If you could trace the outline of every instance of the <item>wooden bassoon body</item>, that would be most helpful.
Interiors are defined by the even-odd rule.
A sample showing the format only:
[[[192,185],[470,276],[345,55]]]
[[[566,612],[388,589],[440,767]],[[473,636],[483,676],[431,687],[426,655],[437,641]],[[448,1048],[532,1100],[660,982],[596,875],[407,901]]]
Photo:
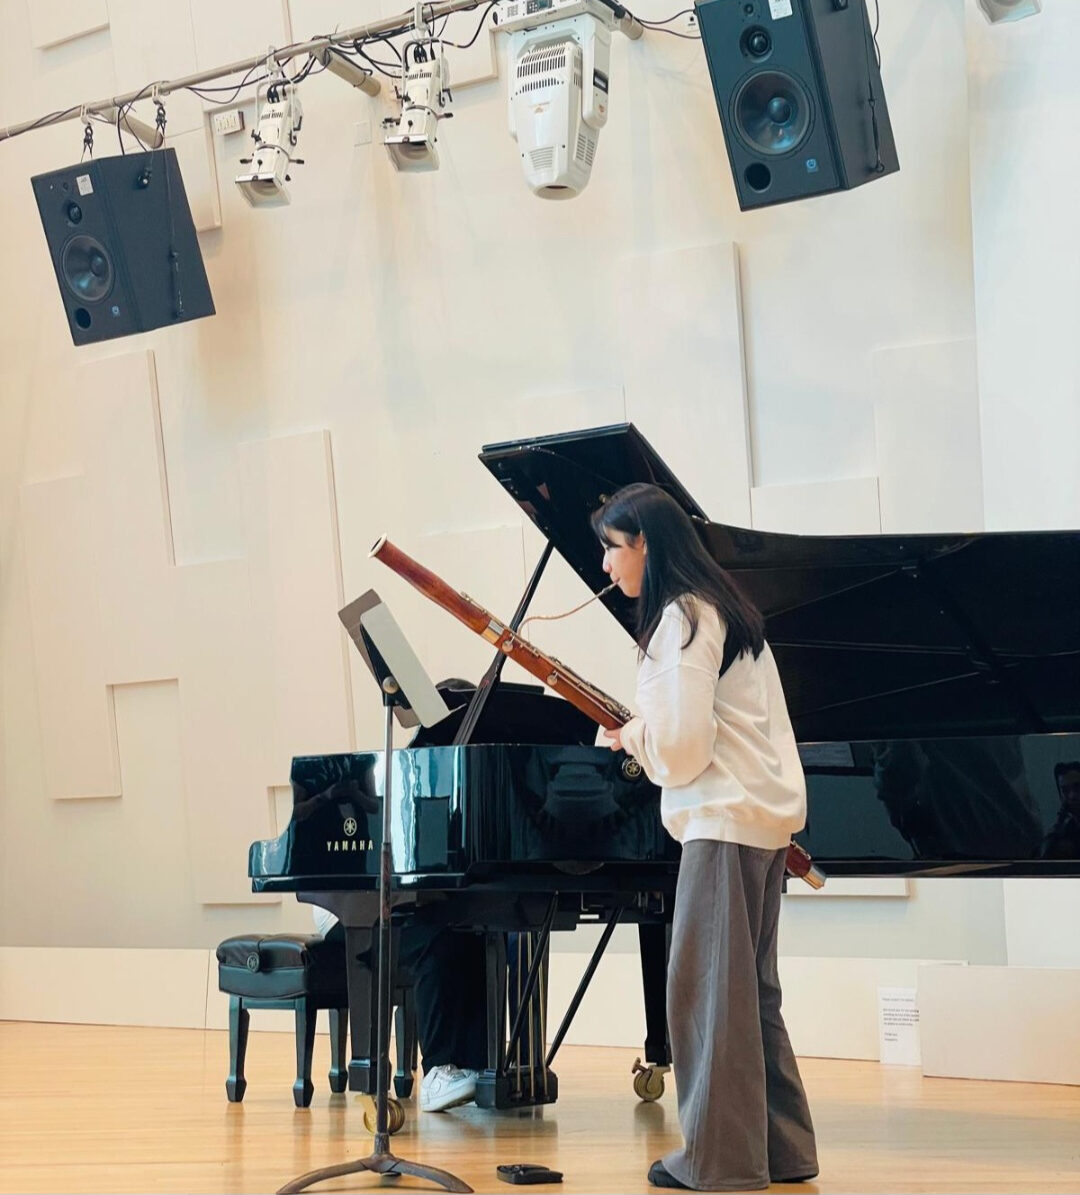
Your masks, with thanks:
[[[454,589],[437,575],[396,546],[384,536],[376,542],[369,554],[391,569],[424,595],[485,639],[512,660],[605,729],[617,729],[630,720],[632,712],[613,698],[602,692],[554,657],[542,651],[514,631],[467,595]],[[790,875],[803,879],[815,889],[824,886],[824,875],[814,865],[808,853],[793,841],[787,848],[786,866]]]

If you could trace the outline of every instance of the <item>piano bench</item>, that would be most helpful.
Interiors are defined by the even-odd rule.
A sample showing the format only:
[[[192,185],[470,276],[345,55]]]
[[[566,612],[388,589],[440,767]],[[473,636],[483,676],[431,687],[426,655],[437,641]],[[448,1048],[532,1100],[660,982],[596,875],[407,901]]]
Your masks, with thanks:
[[[347,975],[344,944],[315,934],[253,935],[226,938],[217,948],[220,990],[230,995],[230,1071],[226,1084],[229,1102],[242,1102],[246,1088],[244,1073],[250,1009],[293,1010],[295,1018],[297,1076],[292,1088],[296,1107],[309,1107],[313,1093],[311,1070],[317,1010],[329,1009],[332,1062],[329,1077],[331,1092],[345,1092],[348,1078],[346,1047],[348,1019]]]

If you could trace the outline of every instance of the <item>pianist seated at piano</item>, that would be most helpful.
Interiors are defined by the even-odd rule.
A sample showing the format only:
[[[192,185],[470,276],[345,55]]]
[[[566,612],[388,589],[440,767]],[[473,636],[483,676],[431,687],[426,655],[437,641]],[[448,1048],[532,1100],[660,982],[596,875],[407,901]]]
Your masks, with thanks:
[[[605,732],[613,750],[626,749],[660,788],[664,828],[682,844],[668,972],[668,1019],[684,1146],[653,1163],[647,1178],[655,1186],[706,1190],[754,1189],[812,1178],[818,1171],[814,1127],[782,1015],[777,964],[777,932],[787,844],[805,823],[805,781],[777,669],[763,632],[764,619],[705,549],[685,511],[659,487],[636,483],[617,492],[591,518],[603,548],[603,567],[625,596],[636,599],[639,664],[636,703],[639,714],[619,729]]]
[[[487,1004],[485,986],[484,940],[476,934],[459,933],[418,919],[401,928],[399,943],[399,959],[413,974],[418,1039],[424,1075],[420,1086],[419,1110],[438,1113],[474,1101],[479,1073],[486,1065]],[[324,937],[344,939],[344,932],[333,913],[318,906],[312,907],[316,928]]]

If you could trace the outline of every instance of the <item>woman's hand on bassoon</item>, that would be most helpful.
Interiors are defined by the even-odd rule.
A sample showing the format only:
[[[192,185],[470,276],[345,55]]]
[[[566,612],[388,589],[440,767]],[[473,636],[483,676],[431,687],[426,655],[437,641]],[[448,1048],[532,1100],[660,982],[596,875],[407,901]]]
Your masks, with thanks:
[[[603,729],[603,736],[608,740],[607,744],[612,751],[624,750],[621,738],[623,727],[617,727],[612,729]]]

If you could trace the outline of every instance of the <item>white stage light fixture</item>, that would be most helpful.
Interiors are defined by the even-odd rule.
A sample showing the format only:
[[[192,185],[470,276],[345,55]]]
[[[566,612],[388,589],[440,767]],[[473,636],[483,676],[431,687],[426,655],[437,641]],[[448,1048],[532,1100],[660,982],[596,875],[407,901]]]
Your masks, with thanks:
[[[977,0],[979,7],[989,22],[993,24],[1017,20],[1038,14],[1041,10],[1041,0]]]
[[[589,181],[599,136],[608,114],[611,29],[618,29],[634,39],[641,36],[642,26],[623,9],[595,0],[502,0],[498,5],[498,29],[509,34],[508,60],[511,64],[508,92],[510,133],[517,140],[527,183],[536,196],[552,199],[572,198],[581,192]]]
[[[288,171],[290,164],[302,164],[302,160],[292,156],[302,124],[302,108],[297,88],[285,81],[275,81],[267,87],[265,99],[259,110],[257,123],[251,134],[255,144],[252,158],[240,160],[251,168],[248,172],[237,175],[235,181],[244,197],[252,206],[269,207],[288,204],[290,200],[286,183],[291,180]]]
[[[437,132],[439,121],[453,115],[445,109],[450,98],[448,66],[438,41],[431,39],[408,42],[403,49],[402,76],[398,91],[401,107],[399,118],[387,118],[383,123],[388,130],[384,143],[394,167],[401,172],[420,172],[438,169]]]

